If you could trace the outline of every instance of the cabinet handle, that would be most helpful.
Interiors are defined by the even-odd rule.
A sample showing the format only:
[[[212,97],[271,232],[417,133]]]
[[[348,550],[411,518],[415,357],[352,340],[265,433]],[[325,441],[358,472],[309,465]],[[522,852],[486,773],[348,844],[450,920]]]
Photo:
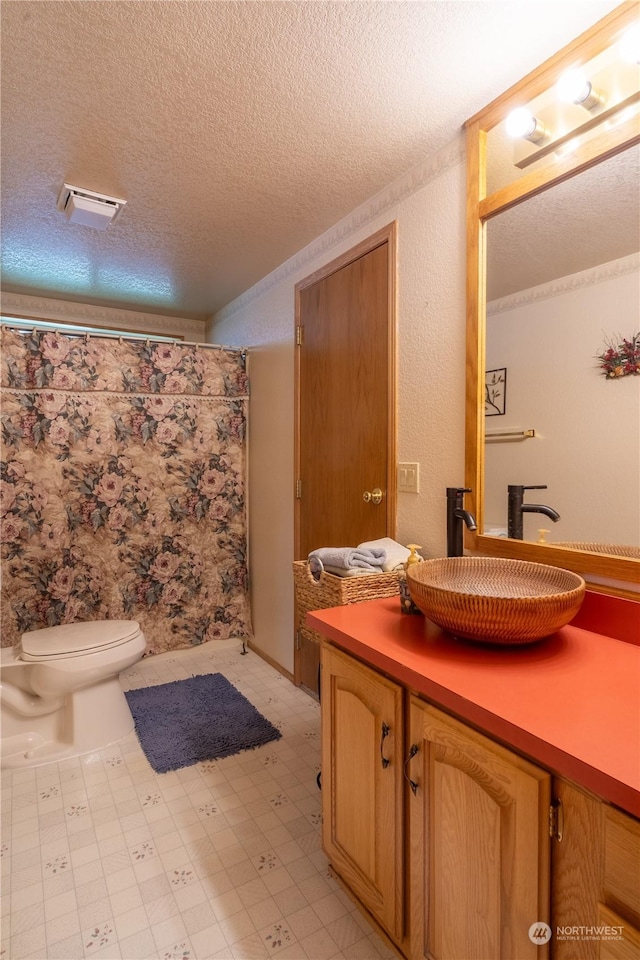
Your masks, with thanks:
[[[564,825],[562,800],[558,799],[553,799],[549,808],[549,834],[550,838],[555,839],[560,842],[562,841]]]
[[[383,747],[385,738],[390,734],[390,727],[383,721],[381,731],[380,752],[382,767],[387,768],[390,764],[390,760],[383,755]]]
[[[411,759],[419,752],[419,748],[417,744],[412,744],[408,755],[404,765],[404,775],[414,795],[417,793],[418,783],[410,778],[407,773],[407,766]]]

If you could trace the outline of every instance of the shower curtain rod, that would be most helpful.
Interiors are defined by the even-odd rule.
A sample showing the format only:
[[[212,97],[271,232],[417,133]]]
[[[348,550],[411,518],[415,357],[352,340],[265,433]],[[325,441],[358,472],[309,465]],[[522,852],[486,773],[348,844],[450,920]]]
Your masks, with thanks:
[[[188,346],[205,349],[228,350],[239,350],[244,359],[247,354],[247,347],[238,348],[226,347],[222,345],[204,342],[188,341],[161,335],[153,336],[148,336],[140,334],[130,334],[125,331],[121,334],[89,331],[84,333],[76,331],[65,331],[64,323],[61,327],[51,323],[51,332],[58,332],[66,336],[89,339],[94,338],[112,339],[120,341],[124,339],[145,342],[170,343],[175,345]],[[10,323],[2,323],[1,325],[20,333],[34,333],[39,328],[35,327],[29,328],[26,317],[24,326],[15,326]],[[46,320],[41,322],[45,324]],[[43,325],[42,329],[46,329]]]

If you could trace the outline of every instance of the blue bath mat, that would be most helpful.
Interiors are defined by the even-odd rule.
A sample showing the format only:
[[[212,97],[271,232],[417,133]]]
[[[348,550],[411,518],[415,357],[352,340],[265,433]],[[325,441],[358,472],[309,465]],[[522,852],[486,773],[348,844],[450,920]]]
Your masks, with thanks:
[[[131,690],[125,693],[135,724],[136,732],[145,755],[156,772],[163,773],[206,760],[222,758],[280,739],[281,733],[221,674],[207,674],[164,684]]]

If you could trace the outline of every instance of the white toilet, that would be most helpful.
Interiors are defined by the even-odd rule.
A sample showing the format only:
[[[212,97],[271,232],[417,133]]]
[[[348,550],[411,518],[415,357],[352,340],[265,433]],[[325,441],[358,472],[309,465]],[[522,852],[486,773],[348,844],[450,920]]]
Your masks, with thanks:
[[[2,649],[0,692],[1,718],[1,766],[5,768],[30,767],[98,750],[133,731],[133,719],[119,681],[119,674],[141,658],[146,648],[145,638],[137,621],[111,620],[73,623],[27,632],[15,647]]]

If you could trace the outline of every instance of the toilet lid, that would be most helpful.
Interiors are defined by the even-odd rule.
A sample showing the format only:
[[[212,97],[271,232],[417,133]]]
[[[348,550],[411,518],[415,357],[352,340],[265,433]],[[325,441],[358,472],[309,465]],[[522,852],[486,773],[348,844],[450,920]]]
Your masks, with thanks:
[[[21,657],[25,660],[51,659],[75,656],[116,646],[134,638],[140,631],[140,624],[136,621],[116,620],[79,622],[51,627],[24,633],[21,638]]]

